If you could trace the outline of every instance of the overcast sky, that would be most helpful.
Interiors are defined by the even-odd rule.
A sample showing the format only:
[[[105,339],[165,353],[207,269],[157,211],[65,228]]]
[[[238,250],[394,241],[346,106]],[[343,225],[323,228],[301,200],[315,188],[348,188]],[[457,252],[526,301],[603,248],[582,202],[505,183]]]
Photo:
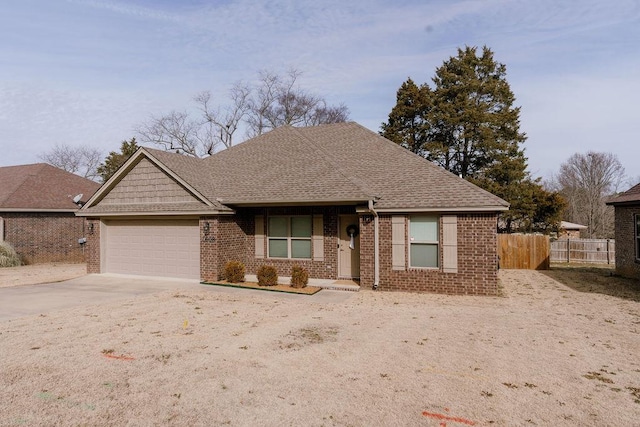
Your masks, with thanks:
[[[346,103],[352,119],[377,132],[393,106],[398,87],[410,76],[416,83],[430,82],[436,68],[457,52],[457,47],[486,45],[494,51],[496,60],[507,65],[507,77],[521,110],[521,128],[529,137],[524,146],[532,175],[548,178],[573,153],[592,150],[615,153],[633,180],[640,180],[640,4],[639,0],[483,0],[479,1],[377,0],[3,0],[0,15],[0,166],[40,162],[37,156],[57,143],[95,146],[106,152],[119,149],[121,141],[135,136],[134,128],[152,115],[190,108],[193,95],[208,89],[223,103],[233,82],[255,80],[259,69],[282,73],[293,67],[303,72],[300,82],[305,89],[323,96],[332,104]]]

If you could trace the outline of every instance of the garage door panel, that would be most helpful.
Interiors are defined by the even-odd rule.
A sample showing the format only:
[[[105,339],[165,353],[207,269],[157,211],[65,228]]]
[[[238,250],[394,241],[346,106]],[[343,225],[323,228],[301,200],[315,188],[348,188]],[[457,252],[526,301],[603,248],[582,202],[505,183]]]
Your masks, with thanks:
[[[111,273],[199,279],[199,228],[197,220],[131,220],[127,221],[106,221],[105,246],[105,271]]]

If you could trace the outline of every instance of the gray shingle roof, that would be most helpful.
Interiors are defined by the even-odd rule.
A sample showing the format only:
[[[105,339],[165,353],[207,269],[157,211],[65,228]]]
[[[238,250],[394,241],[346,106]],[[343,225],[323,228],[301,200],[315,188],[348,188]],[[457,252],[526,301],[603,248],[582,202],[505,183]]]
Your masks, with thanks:
[[[283,127],[245,142],[205,159],[214,186],[210,190],[225,204],[286,202],[301,203],[377,200],[376,207],[380,209],[506,209],[508,203],[494,195],[450,173],[356,123],[340,123],[305,128]]]
[[[630,189],[623,193],[615,197],[614,197],[607,201],[607,204],[613,205],[632,204],[640,204],[640,183],[637,184]]]
[[[177,175],[221,211],[237,206],[277,204],[283,205],[316,204],[364,203],[374,199],[376,208],[382,210],[444,210],[495,211],[507,209],[508,203],[498,197],[443,169],[369,130],[355,123],[340,123],[305,128],[281,127],[203,159],[146,148],[147,153]]]
[[[299,129],[299,131],[320,146],[327,155],[331,155],[343,170],[368,186],[375,196],[380,198],[376,204],[378,209],[409,209],[426,208],[435,209],[476,208],[496,208],[503,209],[508,206],[507,202],[388,140],[356,123],[342,123]]]
[[[45,163],[0,167],[0,210],[37,210],[41,211],[52,210],[77,210],[78,206],[72,201],[73,197],[79,194],[83,194],[82,201],[87,201],[100,185],[90,180],[71,173]]]
[[[294,127],[285,126],[204,159],[214,184],[213,192],[224,204],[259,203],[301,203],[320,202],[365,201],[373,196],[366,186],[338,165],[333,158],[321,150],[315,142],[306,137]]]

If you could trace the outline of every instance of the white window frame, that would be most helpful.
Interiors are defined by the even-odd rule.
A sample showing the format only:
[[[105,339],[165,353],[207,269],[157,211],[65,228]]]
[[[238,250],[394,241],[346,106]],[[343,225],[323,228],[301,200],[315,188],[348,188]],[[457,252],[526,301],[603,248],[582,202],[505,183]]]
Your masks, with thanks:
[[[267,222],[267,249],[268,253],[266,257],[276,259],[290,259],[309,260],[313,259],[313,219],[312,215],[273,215],[268,217]],[[292,218],[308,218],[309,220],[311,233],[309,237],[292,237]],[[287,237],[281,237],[271,236],[270,223],[271,218],[287,218]],[[310,254],[308,258],[292,258],[292,241],[308,241],[310,246]],[[287,240],[287,256],[283,257],[271,256],[270,245],[271,240]]]
[[[441,226],[440,222],[441,216],[439,215],[409,215],[409,223],[407,229],[409,236],[408,242],[409,248],[409,267],[413,269],[418,269],[439,270],[441,266],[441,244],[440,240]],[[416,240],[411,236],[411,223],[414,218],[431,218],[435,219],[437,227],[436,235],[439,237],[436,241]],[[436,251],[437,255],[436,260],[436,266],[415,266],[411,264],[412,260],[411,252],[414,244],[417,245],[427,245],[436,246]]]

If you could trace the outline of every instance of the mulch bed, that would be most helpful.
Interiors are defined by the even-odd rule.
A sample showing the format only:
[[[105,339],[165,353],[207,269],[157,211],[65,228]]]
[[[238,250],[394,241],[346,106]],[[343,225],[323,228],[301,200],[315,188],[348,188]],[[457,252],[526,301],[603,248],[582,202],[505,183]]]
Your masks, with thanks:
[[[232,283],[225,281],[218,281],[214,282],[201,282],[202,284],[207,285],[224,286],[228,287],[243,288],[263,290],[267,291],[299,294],[312,295],[320,291],[322,288],[311,286],[307,286],[303,288],[294,288],[289,285],[283,285],[279,284],[274,286],[260,286],[255,282],[248,282]]]

